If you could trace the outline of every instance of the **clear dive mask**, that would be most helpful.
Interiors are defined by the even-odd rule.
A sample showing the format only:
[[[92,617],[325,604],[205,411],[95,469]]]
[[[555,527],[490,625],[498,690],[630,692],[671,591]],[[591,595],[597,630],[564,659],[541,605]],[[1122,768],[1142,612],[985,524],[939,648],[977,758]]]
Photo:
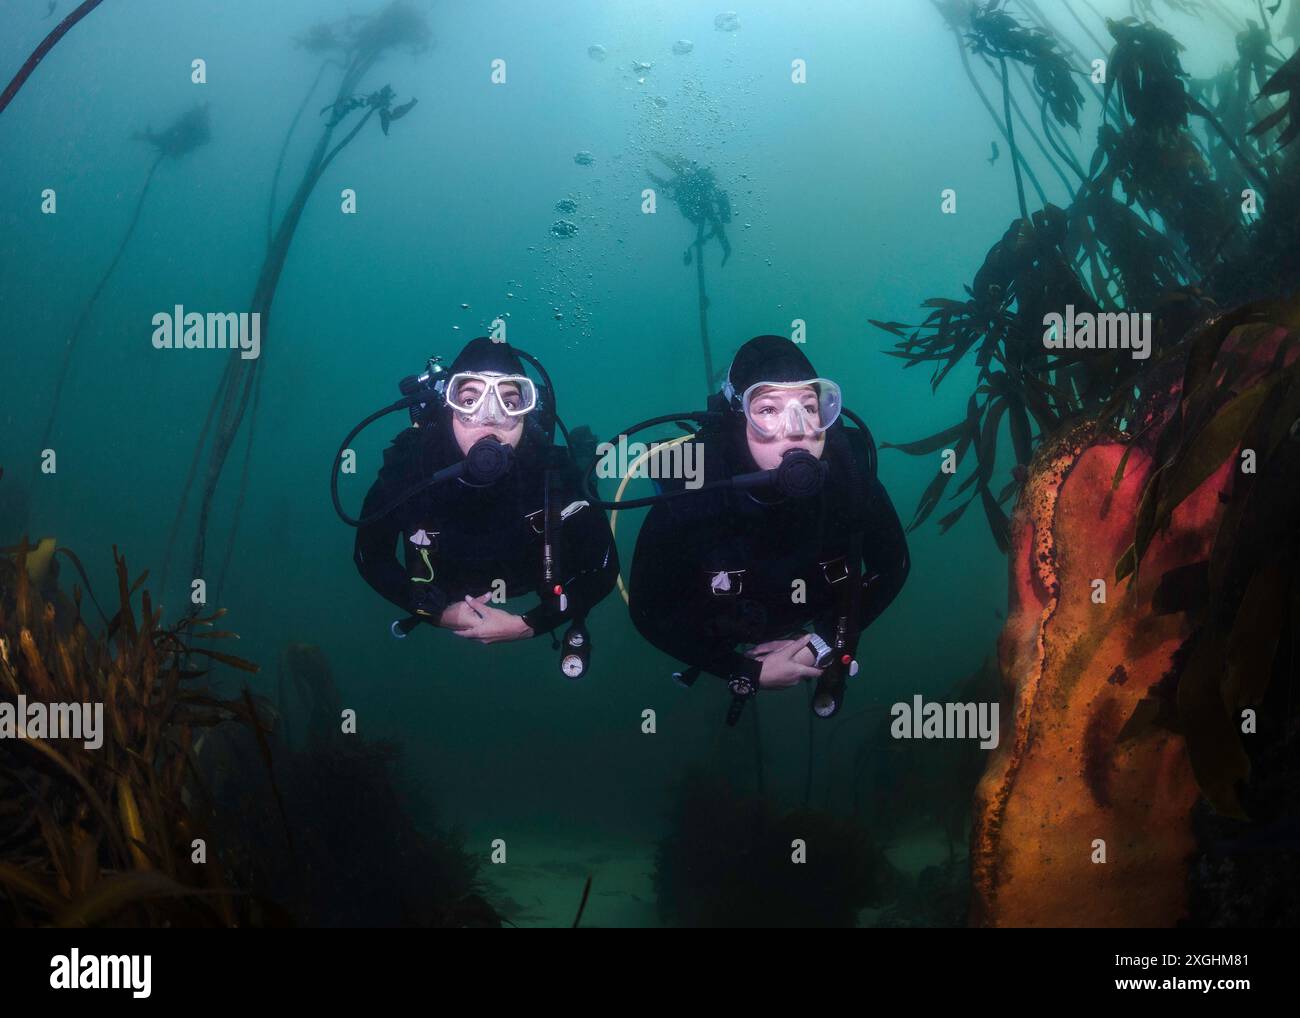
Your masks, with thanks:
[[[779,439],[814,437],[823,434],[839,417],[842,407],[842,394],[838,384],[824,377],[794,382],[758,382],[744,390],[741,401],[743,411],[750,425],[764,438]]]
[[[511,375],[492,372],[458,372],[447,381],[445,392],[445,403],[463,424],[473,426],[494,426],[512,429],[522,423],[522,418],[537,407],[537,390],[533,381],[524,375]]]

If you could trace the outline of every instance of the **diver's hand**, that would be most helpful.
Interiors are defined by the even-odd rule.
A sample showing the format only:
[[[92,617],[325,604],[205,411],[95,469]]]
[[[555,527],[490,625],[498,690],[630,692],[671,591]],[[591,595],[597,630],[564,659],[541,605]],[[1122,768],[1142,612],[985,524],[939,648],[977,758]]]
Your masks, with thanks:
[[[823,670],[801,662],[813,660],[806,640],[792,640],[788,646],[764,656],[758,684],[763,688],[778,688],[792,686],[804,679],[818,678]]]
[[[467,626],[453,630],[455,635],[476,640],[484,644],[530,638],[535,634],[522,617],[488,605],[487,601],[491,596],[490,592],[477,598],[466,595],[465,604],[476,615]]]
[[[787,640],[778,640],[765,642],[757,645],[744,652],[745,656],[754,659],[763,659],[775,652],[785,649],[797,641],[793,639]]]
[[[755,646],[744,652],[745,656],[757,660],[762,660],[774,653],[788,648],[792,645],[798,643],[802,645],[800,650],[795,654],[793,660],[799,663],[814,666],[816,657],[805,637],[792,639],[769,641]]]
[[[439,618],[439,626],[455,631],[459,631],[467,628],[482,618],[480,606],[491,594],[486,594],[478,598],[466,598],[448,605],[444,610]]]

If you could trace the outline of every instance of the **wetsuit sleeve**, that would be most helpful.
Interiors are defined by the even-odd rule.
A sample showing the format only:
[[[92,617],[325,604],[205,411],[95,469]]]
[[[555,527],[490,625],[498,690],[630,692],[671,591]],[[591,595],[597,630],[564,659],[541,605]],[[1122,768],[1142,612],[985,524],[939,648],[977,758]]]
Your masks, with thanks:
[[[446,592],[434,583],[424,584],[418,605],[413,598],[410,580],[396,550],[398,542],[406,535],[401,520],[401,507],[395,507],[392,511],[372,522],[358,528],[354,545],[354,562],[363,579],[379,594],[408,614],[421,613],[434,625],[448,602]],[[384,465],[364,501],[361,514],[362,518],[377,512],[402,494],[410,484],[409,471],[404,469],[407,453],[397,441],[384,453]]]
[[[724,679],[744,675],[756,685],[763,664],[736,651],[734,645],[721,640],[711,629],[711,606],[705,601],[699,575],[701,567],[700,542],[691,540],[686,527],[676,523],[667,505],[657,505],[648,514],[637,541],[629,584],[629,610],[636,629],[649,643],[678,660]]]
[[[872,477],[867,484],[862,541],[861,589],[855,626],[860,633],[873,623],[893,601],[901,590],[910,571],[910,560],[904,531],[890,498],[878,478]],[[834,619],[824,619],[815,627],[818,634],[829,643],[834,642]]]
[[[537,605],[522,616],[536,635],[550,632],[571,618],[582,618],[614,588],[620,572],[617,551],[605,514],[596,506],[586,505],[561,524],[559,535],[559,562],[567,603],[566,610],[560,611],[551,597],[542,598]]]

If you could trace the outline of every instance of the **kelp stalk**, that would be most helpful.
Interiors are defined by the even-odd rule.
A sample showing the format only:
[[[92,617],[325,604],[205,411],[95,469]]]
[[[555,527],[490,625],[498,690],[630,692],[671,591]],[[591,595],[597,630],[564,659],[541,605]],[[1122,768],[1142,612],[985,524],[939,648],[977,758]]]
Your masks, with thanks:
[[[714,373],[708,327],[708,310],[710,302],[706,292],[703,255],[704,239],[704,227],[702,223],[697,227],[697,236],[694,243],[697,272],[698,303],[700,330],[704,367],[706,378],[705,391],[711,391],[714,384]]]
[[[347,60],[333,102],[322,110],[331,114],[308,161],[301,180],[270,241],[250,302],[250,311],[260,316],[264,353],[276,289],[297,228],[313,190],[338,153],[350,143],[378,109],[385,125],[407,112],[414,102],[390,110],[395,94],[388,86],[360,100],[354,95],[367,74],[388,49],[405,45],[417,53],[427,47],[431,35],[423,15],[401,0],[396,0],[368,18],[346,20],[345,40],[339,42],[328,27],[315,35],[327,41],[317,48],[344,48]],[[172,552],[199,466],[207,452],[197,528],[192,549],[191,576],[203,575],[207,534],[217,488],[228,457],[252,400],[264,358],[249,360],[237,358],[228,361],[209,410],[208,423],[198,441],[168,539],[163,578],[165,583]],[[341,141],[334,142],[335,129],[358,107],[366,110]],[[235,532],[228,534],[229,547],[233,547]],[[251,435],[245,462],[251,453]],[[215,419],[215,434],[210,423]]]
[[[103,0],[84,0],[84,2],[58,24],[35,49],[0,95],[0,114],[4,111],[42,60],[67,32],[99,5]]]
[[[999,116],[971,68],[965,46],[957,29],[953,26],[954,36],[965,72],[973,88],[1001,134],[1010,146],[1010,136],[1007,125]],[[1012,157],[1018,165],[1022,165],[1041,203],[1047,205],[1047,197],[1036,175],[1017,150],[1011,147]]]
[[[1028,213],[1025,198],[1023,182],[1020,169],[1020,157],[1015,141],[1010,109],[1010,95],[1006,57],[1000,57],[1000,63],[1001,81],[1003,93],[1004,107],[1004,119],[1007,131],[1007,138],[1013,157],[1013,167],[1017,191],[1018,202],[1022,219],[1028,220]]]
[[[65,344],[62,358],[56,378],[48,416],[38,448],[47,449],[52,434],[63,390],[78,340],[102,291],[115,271],[137,226],[156,171],[166,153],[160,150],[150,166],[128,227],[113,258],[83,306]]]

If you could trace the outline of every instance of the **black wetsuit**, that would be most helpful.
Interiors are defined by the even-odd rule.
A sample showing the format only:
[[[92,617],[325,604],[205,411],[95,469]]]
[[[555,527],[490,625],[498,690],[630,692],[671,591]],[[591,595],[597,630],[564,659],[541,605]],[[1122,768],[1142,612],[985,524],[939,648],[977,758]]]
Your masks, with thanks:
[[[890,499],[873,472],[874,455],[858,432],[837,425],[828,432],[824,457],[831,467],[823,489],[813,497],[761,502],[771,494],[724,489],[677,497],[654,506],[640,530],[631,571],[629,597],[632,620],[643,637],[672,657],[725,679],[745,675],[756,689],[762,662],[744,656],[735,647],[786,637],[810,624],[820,638],[834,646],[836,618],[847,603],[835,581],[847,582],[847,560],[856,516],[861,526],[861,590],[854,624],[860,632],[880,615],[900,591],[910,567],[904,532]],[[735,444],[720,439],[705,446],[705,480],[712,480],[710,464],[722,464],[730,474],[755,469],[740,461]],[[797,598],[795,580],[803,580],[803,598]],[[664,483],[665,489],[683,486],[677,481]]]
[[[473,487],[457,479],[437,485],[409,499],[378,520],[358,528],[353,559],[363,577],[377,592],[409,614],[421,614],[436,622],[444,607],[494,589],[495,581],[504,581],[508,599],[538,591],[542,581],[543,450],[527,435],[506,477],[486,487]],[[582,502],[576,471],[568,465],[554,473],[552,500],[558,577],[568,601],[564,611],[548,596],[522,616],[536,634],[549,632],[570,619],[579,620],[614,588],[618,574],[617,553],[604,512]],[[450,438],[412,428],[400,433],[384,454],[384,464],[366,498],[361,515],[374,513],[460,455]],[[394,554],[400,539],[404,564]]]

